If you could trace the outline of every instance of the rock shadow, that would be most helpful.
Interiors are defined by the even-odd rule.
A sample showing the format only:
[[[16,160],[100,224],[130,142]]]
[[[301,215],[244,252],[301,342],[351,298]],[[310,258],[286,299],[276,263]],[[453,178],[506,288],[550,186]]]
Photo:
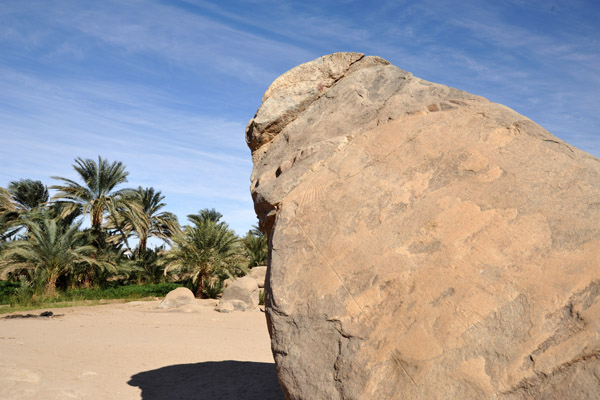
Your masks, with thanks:
[[[217,362],[204,362],[200,363],[175,365],[138,373],[132,376],[128,384],[141,388],[143,400],[185,399],[209,400],[213,399],[230,400],[282,400],[284,397],[276,375],[275,363],[268,363],[233,361],[219,361]]]

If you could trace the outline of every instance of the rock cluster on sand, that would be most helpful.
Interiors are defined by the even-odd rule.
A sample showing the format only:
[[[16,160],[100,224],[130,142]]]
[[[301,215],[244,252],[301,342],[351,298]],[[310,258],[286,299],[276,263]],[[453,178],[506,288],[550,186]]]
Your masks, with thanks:
[[[243,311],[257,309],[259,302],[259,289],[257,281],[253,278],[249,276],[243,276],[245,277],[238,278],[230,282],[225,289],[217,307],[216,310],[220,312],[231,312],[236,310]]]
[[[279,378],[287,399],[515,399],[544,398],[577,399],[600,398],[600,160],[565,143],[517,112],[466,92],[421,80],[380,58],[354,53],[336,53],[297,67],[278,78],[265,93],[261,107],[246,129],[246,138],[253,155],[252,196],[262,229],[268,233],[271,255],[266,287],[267,316]]]

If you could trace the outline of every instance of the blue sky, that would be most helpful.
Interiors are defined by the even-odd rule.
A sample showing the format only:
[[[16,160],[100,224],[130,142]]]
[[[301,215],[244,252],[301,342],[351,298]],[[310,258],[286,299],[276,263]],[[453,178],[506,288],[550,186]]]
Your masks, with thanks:
[[[38,179],[49,185],[56,183],[49,176],[76,177],[71,165],[76,157],[122,160],[130,173],[128,186],[153,186],[166,196],[167,209],[177,214],[181,222],[202,208],[216,208],[240,235],[256,222],[249,191],[251,157],[244,141],[244,127],[258,107],[263,93],[276,77],[296,65],[336,51],[355,51],[382,57],[421,78],[466,90],[513,108],[570,143],[600,158],[600,3],[596,0],[541,1],[535,0],[452,1],[436,0],[402,1],[301,1],[103,0],[1,0],[0,5],[0,187],[21,178]]]

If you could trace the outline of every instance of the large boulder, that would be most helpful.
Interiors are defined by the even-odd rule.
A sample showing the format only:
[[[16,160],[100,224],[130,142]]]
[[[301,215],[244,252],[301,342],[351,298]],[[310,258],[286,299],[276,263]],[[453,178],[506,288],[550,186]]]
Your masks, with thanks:
[[[230,312],[236,310],[244,311],[256,309],[259,303],[259,290],[257,281],[250,277],[246,276],[244,277],[238,278],[230,282],[223,292],[223,293],[216,310],[222,312]]]
[[[178,287],[168,293],[158,307],[162,309],[171,309],[180,307],[194,302],[195,297],[192,291],[187,288],[183,287]]]
[[[264,283],[265,283],[267,267],[265,266],[256,266],[251,268],[247,275],[244,276],[254,279],[257,283],[259,288],[264,288]],[[226,288],[232,284],[236,280],[234,279],[228,278],[224,280],[224,287]]]
[[[268,90],[256,115],[249,123],[245,135],[254,156],[251,191],[261,228],[269,234],[270,262],[266,285],[266,312],[279,379],[287,399],[513,399],[546,398],[575,399],[600,398],[600,161],[560,140],[530,120],[508,108],[469,93],[419,79],[379,58],[355,53],[336,53],[297,67],[278,78]]]
[[[256,266],[252,268],[251,268],[249,272],[246,276],[248,276],[256,280],[259,288],[264,288],[264,287],[266,276],[267,267],[265,266]]]

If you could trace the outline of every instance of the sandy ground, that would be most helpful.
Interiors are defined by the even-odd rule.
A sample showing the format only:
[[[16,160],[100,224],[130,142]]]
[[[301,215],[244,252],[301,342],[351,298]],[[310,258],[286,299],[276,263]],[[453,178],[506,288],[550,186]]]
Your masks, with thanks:
[[[156,301],[56,309],[47,309],[62,315],[49,318],[11,319],[0,318],[0,399],[226,399],[283,399],[276,376],[264,314],[260,311],[223,314],[214,311],[211,302],[198,300],[194,305],[189,305],[177,310],[158,310]],[[38,313],[45,310],[26,312]]]

